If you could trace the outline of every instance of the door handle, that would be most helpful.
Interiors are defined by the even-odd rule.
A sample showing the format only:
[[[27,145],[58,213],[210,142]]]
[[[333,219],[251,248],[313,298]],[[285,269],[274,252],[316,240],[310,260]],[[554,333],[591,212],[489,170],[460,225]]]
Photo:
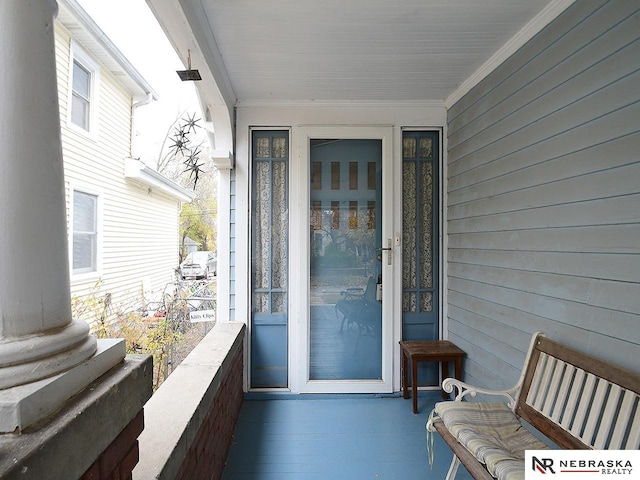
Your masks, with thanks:
[[[377,249],[377,251],[381,252],[379,256],[379,261],[381,261],[382,252],[387,251],[388,253],[388,265],[392,265],[392,240],[388,238],[388,247],[382,247]]]

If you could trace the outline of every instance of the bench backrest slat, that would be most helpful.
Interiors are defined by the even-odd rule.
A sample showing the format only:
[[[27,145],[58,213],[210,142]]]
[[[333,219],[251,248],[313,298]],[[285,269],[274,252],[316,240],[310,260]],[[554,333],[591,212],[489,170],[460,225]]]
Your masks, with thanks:
[[[531,378],[528,383],[529,387],[529,391],[527,393],[527,402],[537,408],[539,407],[541,400],[541,393],[540,393],[544,370],[543,366],[546,361],[546,356],[543,356],[538,363],[540,367],[535,369]],[[534,355],[538,352],[534,351],[533,353]],[[527,370],[527,376],[529,373]],[[526,385],[526,378],[525,383]]]
[[[524,375],[524,379],[515,412],[563,448],[637,449],[640,441],[640,375],[555,342],[540,335],[536,341]]]
[[[554,365],[553,372],[549,388],[549,394],[544,406],[543,412],[546,416],[551,417],[557,424],[558,422],[557,418],[552,415],[556,406],[562,402],[561,395],[561,388],[563,375],[565,371],[566,363],[556,360]]]
[[[574,418],[580,395],[579,389],[574,388],[570,390],[570,394],[566,406],[562,415],[561,425],[563,429],[568,431]],[[571,385],[571,377],[573,382],[581,384],[584,380],[585,374],[584,370],[572,366],[571,374],[567,381],[567,385]]]
[[[562,417],[568,406],[568,398],[570,390],[571,381],[566,381],[572,379],[576,371],[575,367],[571,365],[565,364],[564,369],[563,380],[560,385],[557,401],[556,402],[551,417],[556,423],[562,424]]]
[[[610,386],[609,395],[602,417],[601,425],[597,436],[594,443],[594,447],[597,449],[604,449],[617,416],[617,410],[619,403],[622,390],[618,385],[614,384]]]
[[[604,419],[603,410],[610,404],[604,402],[607,397],[607,390],[610,385],[606,380],[596,378],[596,390],[590,406],[590,411],[584,431],[580,437],[589,445],[595,446],[594,439],[597,434],[599,434],[597,427],[604,424]]]
[[[632,392],[628,390],[624,392],[622,401],[619,410],[618,416],[611,438],[610,445],[610,449],[624,449],[624,441],[628,426],[629,419],[632,418],[632,413],[638,398],[639,397]]]
[[[596,383],[596,378],[592,373],[587,373],[583,386],[577,385],[573,386],[577,390],[580,397],[575,417],[572,423],[571,432],[575,437],[580,438],[580,434],[583,430],[585,423],[589,406],[590,406]]]
[[[636,415],[635,415],[631,429],[630,428],[629,438],[624,448],[625,449],[640,449],[640,414],[639,416],[636,409]],[[637,405],[635,409],[639,408]]]

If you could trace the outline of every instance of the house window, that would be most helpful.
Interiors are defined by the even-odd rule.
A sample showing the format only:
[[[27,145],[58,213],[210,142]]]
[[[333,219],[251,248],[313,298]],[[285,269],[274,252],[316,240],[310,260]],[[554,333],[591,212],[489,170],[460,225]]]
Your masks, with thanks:
[[[88,132],[95,132],[97,115],[97,96],[99,72],[99,67],[78,45],[72,43],[71,48],[70,81],[69,124],[82,130]]]
[[[78,62],[74,60],[73,65],[72,98],[71,105],[71,122],[89,132],[90,127],[90,117],[91,103],[90,99],[91,87],[91,72],[84,67]]]
[[[73,214],[72,225],[73,229],[72,238],[72,271],[74,275],[97,272],[98,268],[98,202],[99,196],[76,190],[73,193]]]

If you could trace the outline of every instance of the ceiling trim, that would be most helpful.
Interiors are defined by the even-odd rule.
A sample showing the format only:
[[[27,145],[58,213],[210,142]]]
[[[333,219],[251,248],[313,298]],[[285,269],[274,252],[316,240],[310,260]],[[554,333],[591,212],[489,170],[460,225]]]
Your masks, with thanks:
[[[465,95],[512,55],[542,30],[570,6],[576,1],[574,0],[553,0],[542,10],[514,36],[468,78],[452,93],[447,98],[444,103],[446,109],[450,108]]]
[[[260,99],[256,100],[239,100],[236,105],[238,108],[271,107],[322,107],[333,108],[337,107],[342,108],[346,107],[363,108],[371,108],[408,107],[435,108],[444,108],[444,102],[439,100],[414,100],[386,101],[364,100],[279,100]]]
[[[235,93],[224,62],[222,55],[220,51],[208,17],[201,0],[180,0],[180,5],[184,15],[190,27],[192,36],[197,44],[199,52],[203,59],[205,64],[213,77],[220,96],[223,102],[227,107],[232,108],[237,101],[237,97]]]

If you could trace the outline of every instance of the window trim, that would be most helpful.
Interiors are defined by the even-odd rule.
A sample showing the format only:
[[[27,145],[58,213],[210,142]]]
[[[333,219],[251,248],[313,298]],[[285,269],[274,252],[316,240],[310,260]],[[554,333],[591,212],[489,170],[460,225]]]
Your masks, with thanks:
[[[70,53],[68,75],[67,121],[68,127],[81,134],[93,137],[97,137],[98,127],[99,93],[100,77],[100,67],[96,61],[75,41],[71,40],[70,47]],[[88,130],[73,122],[72,118],[73,98],[73,75],[75,62],[81,65],[84,69],[88,71],[90,80],[89,91],[89,126]]]
[[[102,276],[103,238],[103,192],[91,188],[87,188],[77,185],[70,185],[69,190],[70,194],[68,202],[69,202],[69,232],[68,236],[69,266],[70,278],[72,283],[79,283],[97,279]],[[96,263],[95,270],[87,272],[75,273],[73,266],[73,249],[74,227],[74,199],[76,191],[77,192],[96,197]]]

